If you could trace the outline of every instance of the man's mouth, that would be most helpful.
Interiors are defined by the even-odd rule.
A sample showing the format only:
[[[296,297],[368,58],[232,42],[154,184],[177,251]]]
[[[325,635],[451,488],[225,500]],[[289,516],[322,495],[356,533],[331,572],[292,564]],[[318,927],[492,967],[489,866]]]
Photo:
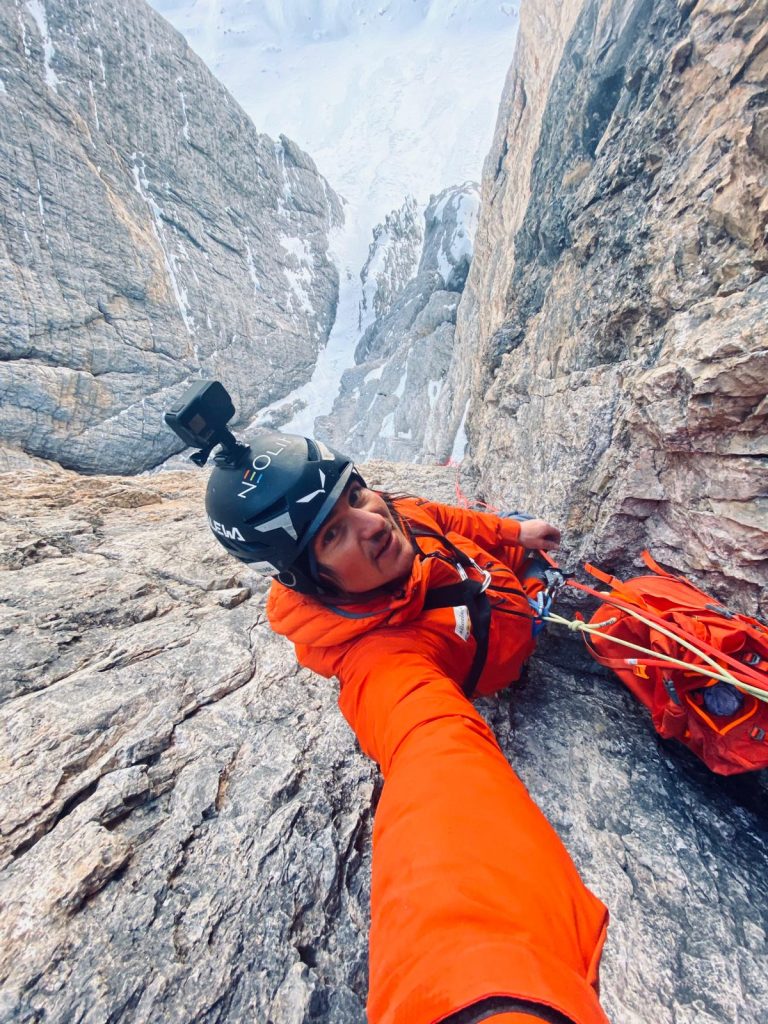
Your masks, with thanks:
[[[390,529],[384,541],[380,547],[375,557],[377,561],[383,556],[387,554],[392,545],[394,537],[394,531]]]

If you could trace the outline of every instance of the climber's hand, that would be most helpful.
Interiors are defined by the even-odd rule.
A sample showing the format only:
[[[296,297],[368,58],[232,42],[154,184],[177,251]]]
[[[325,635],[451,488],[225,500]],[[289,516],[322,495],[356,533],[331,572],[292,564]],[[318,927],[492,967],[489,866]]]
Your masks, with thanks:
[[[547,551],[556,549],[559,545],[561,537],[560,529],[542,519],[532,519],[520,522],[519,543],[526,548]]]

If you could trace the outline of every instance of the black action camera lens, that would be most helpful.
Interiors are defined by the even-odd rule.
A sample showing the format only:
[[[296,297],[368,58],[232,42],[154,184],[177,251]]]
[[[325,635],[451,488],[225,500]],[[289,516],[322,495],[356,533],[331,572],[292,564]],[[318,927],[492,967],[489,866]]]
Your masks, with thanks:
[[[236,412],[230,396],[222,384],[217,381],[200,381],[193,384],[182,397],[178,406],[165,414],[165,421],[189,447],[205,448],[210,446]]]
[[[219,381],[198,381],[187,390],[176,407],[164,415],[165,422],[188,447],[201,449],[199,455],[191,457],[199,464],[203,466],[214,446],[220,443],[234,460],[247,448],[239,444],[227,428],[227,424],[235,414],[235,408],[229,393]]]

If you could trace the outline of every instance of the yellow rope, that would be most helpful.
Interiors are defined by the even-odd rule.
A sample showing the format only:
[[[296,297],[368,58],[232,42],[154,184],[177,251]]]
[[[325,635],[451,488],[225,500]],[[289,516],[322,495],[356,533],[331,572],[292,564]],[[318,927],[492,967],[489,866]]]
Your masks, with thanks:
[[[718,663],[715,659],[704,652],[672,631],[656,623],[651,622],[639,613],[635,608],[630,606],[624,610],[651,629],[654,629],[676,642],[690,651],[712,666],[718,671],[726,674],[726,680],[734,685],[739,685],[739,681],[725,668]]]
[[[768,692],[741,681],[713,659],[679,637],[654,623],[650,623],[639,615],[634,615],[652,628],[664,633],[715,667],[714,671],[708,668],[701,668],[673,657],[663,652],[655,651],[602,632],[595,626],[579,620],[570,620],[550,611],[546,616],[546,620],[565,626],[572,631],[578,631],[593,635],[663,661],[673,666],[730,684],[742,691],[747,693],[768,704]],[[599,625],[613,624],[615,618]]]

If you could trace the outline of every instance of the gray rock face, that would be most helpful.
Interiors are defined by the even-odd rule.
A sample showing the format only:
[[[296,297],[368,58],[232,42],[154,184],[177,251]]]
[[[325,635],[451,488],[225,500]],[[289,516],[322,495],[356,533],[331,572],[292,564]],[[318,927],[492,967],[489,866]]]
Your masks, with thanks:
[[[263,612],[264,583],[223,553],[207,531],[202,514],[203,473],[165,473],[143,478],[84,478],[54,468],[17,469],[0,475],[4,498],[0,520],[0,707],[4,740],[0,777],[0,1019],[15,1022],[93,1020],[359,1024],[364,1019],[371,818],[378,782],[335,706],[336,685],[296,668],[290,644],[270,633]],[[563,838],[589,884],[607,903],[613,915],[602,970],[604,1004],[615,1024],[762,1024],[767,997],[768,912],[766,778],[716,779],[677,746],[661,744],[628,693],[589,662],[569,640],[552,635],[545,642],[525,687],[482,705],[511,761]],[[373,463],[363,468],[371,483],[451,500],[454,470]]]
[[[118,1016],[125,1020],[360,1021],[363,1017],[369,840],[374,775],[334,707],[334,687],[296,670],[295,661],[264,623],[262,582],[243,572],[211,543],[202,516],[202,474],[182,473],[130,480],[15,471],[2,525],[3,655],[0,684],[5,736],[2,776],[0,1019],[67,1021]]]
[[[360,273],[362,288],[362,297],[359,304],[359,318],[358,325],[361,332],[373,322],[388,313],[396,299],[416,271],[423,243],[423,231],[418,205],[414,197],[408,196],[400,209],[392,211],[385,219],[384,223],[375,227],[366,262]]]
[[[323,254],[330,198],[308,162],[286,139],[276,152],[143,5],[114,16],[104,5],[19,3],[0,9],[0,115],[12,174],[4,175],[3,338],[17,362],[3,362],[2,431],[30,453],[0,450],[0,720],[0,1021],[69,1023],[75,1020],[358,1024],[364,1018],[371,822],[379,780],[335,708],[335,685],[296,668],[290,645],[270,633],[263,611],[264,583],[227,557],[209,535],[202,513],[203,474],[165,472],[145,478],[81,477],[35,460],[58,443],[70,463],[146,466],[174,449],[156,423],[169,395],[202,363],[231,387],[243,419],[257,402],[243,368],[250,357],[275,387],[291,349],[313,360],[312,312],[297,326],[302,292],[333,276]],[[485,210],[452,344],[458,280],[440,269],[447,248],[428,229],[418,276],[399,293],[360,350],[361,441],[375,443],[387,417],[394,433],[427,426],[414,457],[449,447],[470,395],[474,466],[484,497],[560,519],[572,548],[621,571],[646,541],[665,562],[692,571],[738,604],[753,607],[765,586],[765,133],[766,27],[759,3],[562,0],[528,7],[484,179]],[[524,685],[482,705],[503,749],[613,917],[601,969],[603,1002],[614,1024],[763,1024],[768,997],[768,773],[720,780],[678,745],[659,742],[642,708],[568,638],[549,631]],[[455,470],[373,463],[361,467],[370,484],[452,500]],[[244,238],[272,270],[269,295],[256,295]],[[303,247],[289,239],[309,239],[314,277],[302,276]],[[438,364],[448,373],[427,416]],[[282,159],[290,189],[269,185]],[[134,410],[109,403],[130,386]],[[403,456],[415,438],[384,438]],[[157,84],[141,102],[137,75]]]
[[[383,312],[363,333],[355,352],[356,366],[344,374],[339,393],[331,415],[317,420],[317,433],[358,458],[384,458],[409,462],[434,462],[443,432],[439,401],[452,353],[457,305],[468,273],[479,206],[478,186],[468,182],[432,197],[424,216],[424,241],[415,275],[393,298],[391,290],[385,291],[376,307]],[[410,252],[412,235],[405,236],[406,253]],[[398,266],[407,266],[407,259],[400,258]]]
[[[320,346],[326,341],[335,313],[338,280],[327,254],[327,230],[342,217],[340,204],[307,155],[284,136],[278,143],[260,134],[178,34],[142,1],[118,8],[102,0],[49,0],[23,3],[18,0],[0,6],[0,192],[4,213],[0,233],[0,347],[0,437],[8,444],[85,471],[134,472],[156,464],[177,450],[179,443],[162,424],[162,413],[193,376],[223,379],[235,397],[243,420],[309,378]]]
[[[572,552],[626,573],[643,546],[741,608],[768,610],[768,557],[766,353],[768,173],[764,4],[756,2],[679,4],[671,0],[575,0],[524,7],[518,51],[505,88],[494,143],[484,168],[482,214],[470,277],[460,305],[444,420],[457,423],[470,397],[469,431],[480,490],[493,504],[530,506],[565,526]]]

